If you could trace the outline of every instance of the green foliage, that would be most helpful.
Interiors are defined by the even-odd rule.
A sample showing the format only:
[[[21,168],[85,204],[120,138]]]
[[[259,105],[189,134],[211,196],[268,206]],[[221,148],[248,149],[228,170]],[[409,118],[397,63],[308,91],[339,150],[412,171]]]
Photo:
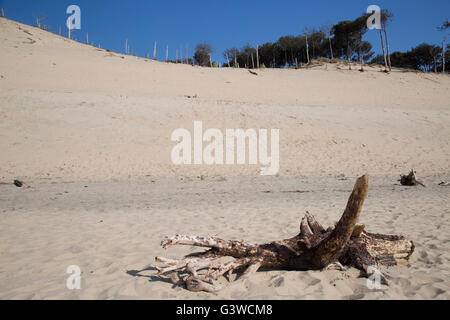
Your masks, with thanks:
[[[364,14],[354,20],[341,21],[333,25],[324,26],[320,30],[312,29],[301,34],[281,36],[276,42],[268,42],[258,46],[258,52],[260,67],[275,68],[281,68],[296,67],[307,62],[307,50],[311,59],[331,58],[330,45],[332,49],[334,61],[345,59],[349,61],[357,61],[363,63],[371,59],[371,63],[384,64],[384,58],[381,54],[374,57],[372,44],[364,40],[364,36],[368,31],[367,24],[368,14]],[[391,54],[391,63],[393,67],[406,68],[427,71],[439,69],[443,65],[442,48],[424,43],[406,52],[395,52]],[[223,63],[222,67],[231,67],[252,68],[257,66],[257,57],[256,46],[246,45],[240,49],[233,47],[224,51],[223,55],[228,61]],[[209,44],[198,44],[194,56],[195,62],[201,66],[209,66],[212,49]],[[394,14],[385,8],[381,13],[381,30],[386,34],[387,25],[392,21]],[[449,27],[449,22],[447,21],[438,29],[443,30]],[[447,56],[445,62],[450,65]]]
[[[210,64],[210,57],[213,50],[211,45],[207,43],[201,43],[196,46],[196,49],[194,55],[194,59],[195,63],[201,66],[209,66]]]
[[[404,68],[426,71],[438,70],[442,70],[442,48],[435,45],[431,45],[427,43],[423,43],[406,52],[395,52],[391,54],[391,63],[393,67]],[[383,56],[377,56],[370,63],[384,64]],[[448,57],[446,57],[446,63],[448,63]]]

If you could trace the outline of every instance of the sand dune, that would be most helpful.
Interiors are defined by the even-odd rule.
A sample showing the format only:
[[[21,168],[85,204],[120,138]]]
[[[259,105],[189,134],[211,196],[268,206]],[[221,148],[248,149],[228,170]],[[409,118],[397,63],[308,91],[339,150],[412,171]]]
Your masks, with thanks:
[[[327,63],[309,69],[293,70],[260,69],[256,77],[244,69],[206,68],[170,64],[124,55],[81,44],[20,23],[0,18],[0,178],[3,183],[19,178],[32,188],[22,189],[0,184],[0,299],[66,298],[71,299],[157,298],[306,299],[322,298],[355,299],[449,299],[450,293],[449,188],[436,185],[442,181],[450,181],[450,77],[397,70],[385,75],[378,67],[366,67],[366,72],[348,71],[344,65]],[[265,271],[244,282],[236,282],[218,294],[193,293],[158,280],[152,268],[138,275],[134,272],[152,263],[155,255],[178,257],[190,248],[162,251],[158,243],[165,235],[180,233],[208,235],[262,242],[296,235],[299,221],[306,209],[315,215],[327,226],[339,218],[356,176],[367,172],[372,175],[372,186],[361,218],[371,231],[406,235],[417,244],[410,267],[390,270],[392,285],[376,291],[368,290],[363,279],[355,279],[355,271],[299,272]],[[280,130],[280,170],[278,176],[260,177],[258,165],[173,165],[170,158],[172,148],[171,133],[178,128],[193,130],[194,120],[201,120],[206,128],[276,128]],[[406,173],[412,168],[416,169],[428,188],[408,188],[394,185],[400,173]],[[66,267],[75,264],[82,269],[82,290],[66,289]],[[286,190],[305,190],[305,193],[285,193]]]

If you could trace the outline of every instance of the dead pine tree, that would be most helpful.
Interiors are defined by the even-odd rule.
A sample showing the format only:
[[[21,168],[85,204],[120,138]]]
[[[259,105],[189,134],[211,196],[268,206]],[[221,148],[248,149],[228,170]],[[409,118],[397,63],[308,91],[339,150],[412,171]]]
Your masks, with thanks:
[[[182,45],[180,45],[180,51],[179,49],[180,55],[180,63],[182,63],[183,65],[184,61],[183,56],[183,52]]]
[[[257,69],[261,68],[260,67],[259,58],[259,48],[257,44],[256,47],[256,55],[257,65]]]
[[[44,14],[40,14],[37,18],[36,16],[36,26],[41,29],[48,29],[48,26],[42,25],[42,23],[46,20],[46,16]]]
[[[381,27],[384,34],[384,38],[386,45],[386,55],[385,57],[386,61],[385,63],[389,69],[389,71],[393,71],[392,70],[390,55],[390,50],[388,38],[387,29],[387,25],[392,21],[393,17],[394,16],[392,12],[386,9],[383,9],[381,15]]]
[[[261,268],[284,270],[322,270],[328,268],[339,268],[344,269],[346,265],[360,269],[363,276],[369,276],[374,267],[383,266],[398,266],[407,265],[409,258],[414,250],[414,243],[401,236],[395,236],[369,233],[364,230],[365,226],[356,224],[368,191],[369,177],[365,175],[357,179],[344,212],[341,218],[334,228],[325,229],[311,214],[307,213],[300,223],[300,233],[293,238],[262,244],[253,244],[242,241],[224,240],[213,237],[206,237],[178,235],[166,238],[161,244],[163,248],[168,248],[174,245],[182,245],[209,248],[205,251],[191,254],[180,260],[155,257],[156,261],[166,265],[162,267],[156,267],[160,276],[167,275],[174,284],[184,284],[189,291],[198,291],[215,292],[223,288],[216,281],[227,273],[229,281],[233,270],[245,269],[241,277],[245,278],[256,272]],[[233,257],[232,261],[221,263],[215,260],[222,257]],[[387,284],[387,277],[381,273],[380,277],[383,283]]]
[[[157,43],[156,40],[154,44],[153,55],[153,60],[156,60],[156,49]]]
[[[442,42],[442,72],[445,73],[446,69],[446,46],[447,36],[445,36]],[[444,21],[442,25],[437,28],[440,31],[444,31],[450,28],[450,23],[447,19],[446,21]]]
[[[330,59],[333,60],[334,58],[332,43],[331,37],[332,35],[333,25],[331,24],[324,24],[321,29],[322,31],[326,36],[328,40],[329,44],[330,55]]]
[[[445,73],[446,69],[446,40],[445,38],[442,42],[442,72]]]
[[[307,62],[308,66],[310,63],[309,51],[308,34],[308,30],[306,27],[304,32],[305,36],[306,42],[306,48]]]
[[[5,17],[4,13],[4,9],[2,7],[1,12],[1,16],[4,17]]]

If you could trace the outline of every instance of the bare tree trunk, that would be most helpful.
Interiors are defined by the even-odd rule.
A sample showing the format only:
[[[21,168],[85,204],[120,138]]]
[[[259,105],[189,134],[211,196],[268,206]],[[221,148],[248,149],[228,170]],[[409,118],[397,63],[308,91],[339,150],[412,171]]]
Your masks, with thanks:
[[[167,63],[168,59],[168,45],[166,45],[166,58],[165,60]]]
[[[260,68],[259,57],[259,48],[257,44],[256,46],[256,54],[257,66],[258,70]]]
[[[442,72],[445,73],[446,56],[446,52],[445,48],[446,42],[444,38],[442,45],[442,62],[443,60],[442,67]]]
[[[363,59],[361,51],[362,37],[363,37],[361,33],[358,35],[360,36],[358,50],[358,58],[360,65],[360,71],[363,72],[364,72],[363,61]]]
[[[353,70],[351,68],[351,53],[350,46],[351,45],[347,44],[347,59],[349,67],[349,70]]]
[[[364,69],[364,63],[363,58],[361,52],[358,53],[359,57],[360,67],[360,71],[362,71],[363,73]]]
[[[387,32],[385,27],[383,30],[385,35],[386,47],[387,62],[389,69],[389,71],[392,71],[392,69],[390,55],[390,50],[389,45]]]
[[[153,60],[156,60],[156,50],[157,42],[155,41],[154,45],[153,56]]]
[[[365,225],[356,225],[368,190],[369,176],[362,176],[357,180],[349,199],[345,210],[341,218],[334,228],[329,228],[325,230],[313,216],[307,213],[300,223],[300,233],[296,236],[289,239],[262,244],[252,244],[241,241],[232,241],[211,237],[186,236],[178,235],[166,238],[161,244],[165,248],[175,245],[184,245],[211,248],[203,252],[190,254],[180,261],[156,256],[156,261],[164,263],[165,267],[156,267],[160,275],[169,274],[173,283],[183,283],[188,290],[213,292],[222,289],[215,281],[226,273],[230,276],[234,270],[245,268],[244,278],[262,268],[282,269],[291,270],[318,270],[337,265],[343,268],[342,264],[354,267],[362,271],[363,275],[367,276],[371,267],[381,265],[390,266],[405,265],[414,250],[413,242],[402,237],[368,233],[364,231]],[[225,263],[220,263],[214,260],[225,256],[233,257],[235,260]],[[382,280],[387,285],[387,280],[382,274]],[[206,273],[201,271],[207,269]]]
[[[181,46],[180,44],[180,63],[184,63],[183,54],[182,44]]]
[[[383,53],[385,65],[385,70],[387,73],[388,66],[386,54],[384,41],[382,31],[380,28],[380,34],[381,42]]]
[[[331,57],[332,61],[334,59],[332,46],[331,37],[329,36],[328,38],[329,42]]]
[[[308,37],[307,32],[305,32],[306,40],[306,49],[307,57],[307,61],[308,65],[310,63],[309,50]]]
[[[227,64],[230,69],[230,65],[229,58],[228,54],[226,54]]]

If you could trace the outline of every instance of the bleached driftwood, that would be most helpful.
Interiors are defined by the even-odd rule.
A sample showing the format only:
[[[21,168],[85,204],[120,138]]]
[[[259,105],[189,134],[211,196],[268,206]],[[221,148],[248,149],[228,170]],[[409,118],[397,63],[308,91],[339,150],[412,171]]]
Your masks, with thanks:
[[[324,229],[321,225],[311,214],[307,213],[300,223],[300,233],[296,236],[289,239],[262,244],[253,244],[240,241],[223,240],[215,237],[203,237],[178,235],[169,237],[162,241],[162,246],[166,249],[174,245],[184,245],[210,248],[207,251],[191,254],[180,260],[174,260],[156,256],[156,261],[166,265],[162,267],[156,267],[160,276],[168,275],[173,283],[184,283],[188,290],[197,291],[215,292],[222,288],[216,281],[227,273],[230,281],[233,270],[246,269],[241,278],[250,276],[261,268],[296,270],[319,270],[333,268],[341,269],[345,266],[351,266],[361,270],[363,275],[368,276],[369,267],[381,265],[388,266],[406,265],[414,249],[413,242],[403,237],[368,233],[364,229],[365,225],[356,225],[368,190],[368,175],[358,178],[348,201],[347,206],[341,218],[334,228]],[[232,257],[231,262],[219,263],[216,258]],[[387,279],[383,274],[381,278],[387,285]]]

